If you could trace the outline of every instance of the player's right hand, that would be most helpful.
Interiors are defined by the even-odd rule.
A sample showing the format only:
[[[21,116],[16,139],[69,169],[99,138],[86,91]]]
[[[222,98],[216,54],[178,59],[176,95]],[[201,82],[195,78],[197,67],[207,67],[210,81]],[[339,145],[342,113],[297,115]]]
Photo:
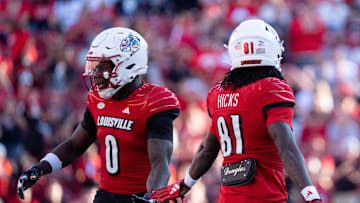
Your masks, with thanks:
[[[40,177],[41,175],[41,170],[36,166],[35,166],[30,169],[26,171],[19,177],[17,185],[17,192],[20,198],[22,199],[26,198],[24,196],[24,190],[25,190],[34,185]]]
[[[185,184],[183,179],[182,179],[171,185],[155,190],[150,194],[150,198],[155,199],[160,202],[163,202],[176,199],[177,198],[183,198],[185,195],[191,188],[186,185]]]

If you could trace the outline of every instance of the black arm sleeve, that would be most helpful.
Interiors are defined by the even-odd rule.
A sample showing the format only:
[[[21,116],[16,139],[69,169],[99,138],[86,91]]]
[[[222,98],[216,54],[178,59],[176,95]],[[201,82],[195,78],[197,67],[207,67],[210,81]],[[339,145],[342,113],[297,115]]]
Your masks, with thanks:
[[[81,123],[82,128],[86,130],[89,134],[96,136],[97,130],[95,122],[91,114],[89,109],[87,107],[84,113],[84,117]]]
[[[180,111],[180,110],[176,108],[177,109],[172,109],[157,113],[149,117],[146,122],[146,125],[148,133],[148,138],[153,138],[164,139],[172,141],[173,135],[173,120],[179,115]]]

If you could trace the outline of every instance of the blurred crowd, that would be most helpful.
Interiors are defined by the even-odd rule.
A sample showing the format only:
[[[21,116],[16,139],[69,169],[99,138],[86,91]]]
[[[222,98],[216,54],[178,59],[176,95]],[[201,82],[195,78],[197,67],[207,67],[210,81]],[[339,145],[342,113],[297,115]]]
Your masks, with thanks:
[[[170,182],[182,178],[197,149],[208,130],[210,122],[206,107],[206,96],[209,89],[229,71],[229,60],[225,46],[232,30],[243,20],[249,18],[260,18],[274,26],[285,43],[285,49],[282,72],[294,91],[296,99],[294,126],[294,135],[304,155],[313,182],[317,187],[324,202],[360,202],[360,0],[167,0],[0,0],[0,202],[78,202],[91,202],[98,184],[100,160],[98,144],[93,144],[78,161],[61,171],[41,178],[35,187],[26,191],[26,201],[20,201],[16,195],[17,179],[21,173],[39,161],[43,155],[69,136],[82,118],[84,112],[87,91],[82,81],[86,53],[92,40],[101,30],[114,26],[130,27],[142,34],[149,44],[149,70],[144,80],[168,87],[177,94],[181,102],[181,115],[175,122],[174,151],[171,166],[172,175]],[[185,199],[190,203],[217,202],[220,183],[219,170],[222,160],[220,155],[212,167]],[[288,181],[289,203],[303,202],[298,189]]]

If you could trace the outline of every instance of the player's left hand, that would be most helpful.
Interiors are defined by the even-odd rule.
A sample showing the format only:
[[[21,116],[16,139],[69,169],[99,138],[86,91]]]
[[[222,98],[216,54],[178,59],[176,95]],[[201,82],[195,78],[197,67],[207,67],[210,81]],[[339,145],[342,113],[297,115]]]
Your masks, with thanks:
[[[190,187],[189,187],[184,184],[184,179],[180,180],[171,185],[153,191],[150,195],[151,199],[155,199],[160,202],[163,202],[171,200],[176,200],[176,198],[183,198],[185,195],[190,189]]]
[[[307,203],[322,203],[322,200],[313,200],[311,201],[307,201]]]
[[[41,175],[41,170],[37,167],[35,166],[30,169],[26,171],[22,174],[18,180],[17,188],[17,192],[20,198],[22,199],[26,198],[24,196],[24,190],[25,190],[34,185],[40,177]]]

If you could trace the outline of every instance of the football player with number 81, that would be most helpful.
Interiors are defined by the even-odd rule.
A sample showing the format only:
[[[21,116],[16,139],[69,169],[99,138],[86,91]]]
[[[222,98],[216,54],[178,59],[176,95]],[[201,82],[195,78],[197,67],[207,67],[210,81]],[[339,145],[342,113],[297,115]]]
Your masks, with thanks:
[[[260,19],[249,19],[238,25],[232,33],[227,46],[231,61],[231,71],[227,74],[222,82],[214,86],[207,95],[207,106],[212,122],[209,132],[200,146],[184,178],[169,186],[157,190],[149,196],[161,202],[184,196],[199,179],[211,166],[220,150],[224,158],[221,173],[220,203],[248,202],[255,203],[268,203],[272,202],[283,203],[287,201],[287,193],[283,172],[284,168],[292,181],[299,189],[306,202],[322,203],[318,192],[311,182],[304,159],[295,142],[292,129],[295,101],[293,92],[281,74],[280,64],[284,49],[283,44],[274,28]]]

